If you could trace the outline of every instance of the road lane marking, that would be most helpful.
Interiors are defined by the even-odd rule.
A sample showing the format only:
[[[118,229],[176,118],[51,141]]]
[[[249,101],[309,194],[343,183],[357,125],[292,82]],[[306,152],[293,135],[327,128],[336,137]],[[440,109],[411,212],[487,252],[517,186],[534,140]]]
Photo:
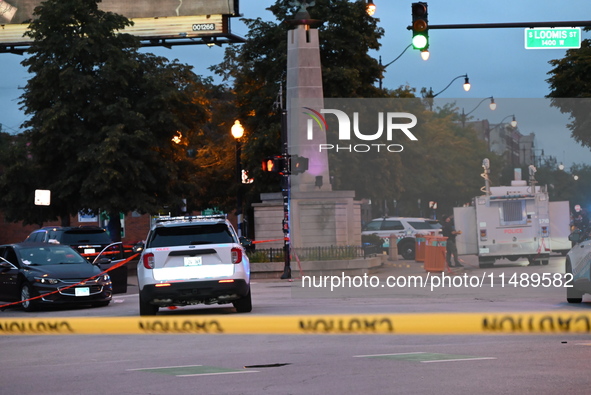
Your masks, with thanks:
[[[422,363],[445,362],[453,362],[464,361],[485,360],[489,360],[498,359],[495,357],[470,357],[468,358],[448,359],[436,360],[432,360],[420,361]]]
[[[203,365],[189,365],[185,366],[176,366],[144,368],[128,369],[126,371],[136,371],[161,374],[170,375],[178,377],[187,377],[195,376],[216,375],[230,374],[245,373],[254,373],[259,372],[254,370],[247,370],[235,369]]]
[[[360,357],[380,359],[385,359],[418,362],[424,363],[439,362],[452,362],[465,361],[482,360],[497,359],[493,357],[483,357],[462,355],[422,352],[410,352],[408,353],[378,354],[357,356],[355,357]]]

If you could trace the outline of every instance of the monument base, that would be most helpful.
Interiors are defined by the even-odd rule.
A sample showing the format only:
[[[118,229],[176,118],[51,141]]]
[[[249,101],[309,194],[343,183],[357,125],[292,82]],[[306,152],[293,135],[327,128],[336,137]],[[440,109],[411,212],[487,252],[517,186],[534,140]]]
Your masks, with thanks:
[[[290,197],[290,234],[291,248],[321,247],[353,245],[361,246],[361,202],[354,200],[354,191],[319,191],[293,192]],[[283,218],[283,202],[281,193],[268,193],[260,195],[262,202],[253,204],[255,223],[255,241],[270,240],[263,244],[258,244],[262,248],[279,248],[283,246],[282,222]]]

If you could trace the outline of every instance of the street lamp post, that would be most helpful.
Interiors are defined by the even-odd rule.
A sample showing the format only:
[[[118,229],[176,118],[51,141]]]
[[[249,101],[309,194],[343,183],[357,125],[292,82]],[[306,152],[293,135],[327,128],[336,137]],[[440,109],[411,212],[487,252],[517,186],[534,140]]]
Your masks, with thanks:
[[[453,82],[461,78],[464,78],[464,82],[463,87],[465,91],[469,91],[471,87],[471,85],[469,81],[469,78],[467,74],[465,74],[456,77],[450,81],[450,83],[443,89],[437,93],[435,94],[429,95],[430,98],[434,98],[445,91],[446,90],[451,86]],[[432,89],[430,89],[431,94],[432,93]]]
[[[489,108],[493,111],[496,109],[496,104],[493,97],[491,97],[493,96],[482,99],[476,106],[476,107],[467,113],[464,113],[464,108],[462,108],[462,116],[461,114],[462,120],[462,127],[465,127],[465,123],[468,116],[476,110],[484,101],[489,100],[490,100]]]
[[[495,129],[500,127],[503,123],[504,121],[510,117],[512,117],[510,124],[512,128],[516,128],[517,124],[516,118],[514,114],[512,114],[505,117],[497,124],[495,124],[491,129],[489,126],[487,133],[489,147],[489,151],[493,151],[491,149],[491,134]],[[514,149],[515,151],[513,134],[512,132],[511,139],[511,162],[514,166],[515,163],[514,158]],[[505,142],[505,148],[507,145],[505,140]]]
[[[239,237],[243,236],[242,227],[242,195],[241,191],[242,183],[241,155],[241,144],[240,140],[244,134],[244,129],[240,122],[241,121],[236,120],[234,124],[231,128],[231,135],[235,138],[236,146],[235,153],[236,151],[236,182],[238,183],[237,198],[236,214],[237,220],[237,232]]]
[[[463,87],[465,91],[469,91],[471,87],[467,73],[453,78],[450,82],[445,88],[438,92],[434,94],[431,87],[427,93],[425,87],[421,91],[424,97],[428,99],[429,106],[431,111],[433,108],[433,99],[446,90],[451,86],[453,82],[460,78],[464,78],[464,82]]]
[[[385,65],[382,65],[382,59],[380,55],[379,58],[379,62],[381,70],[382,71],[383,71],[389,66],[395,62],[411,47],[412,47],[412,44],[409,44],[395,59]],[[380,72],[379,84],[379,88],[382,89],[382,82],[383,78]]]
[[[542,165],[542,161],[545,155],[544,150],[545,149],[538,149],[532,148],[532,164],[535,166],[541,167]],[[540,155],[536,157],[536,152],[540,152]]]

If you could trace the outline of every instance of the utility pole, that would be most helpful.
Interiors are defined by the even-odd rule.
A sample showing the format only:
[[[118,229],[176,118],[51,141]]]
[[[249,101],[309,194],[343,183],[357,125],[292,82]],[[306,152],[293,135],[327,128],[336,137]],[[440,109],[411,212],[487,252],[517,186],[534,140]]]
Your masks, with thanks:
[[[283,209],[284,217],[282,222],[282,226],[284,238],[284,271],[280,278],[283,279],[291,279],[290,254],[290,240],[289,217],[290,182],[290,158],[288,149],[287,122],[287,110],[282,108],[281,125],[282,153],[284,166],[282,178],[282,186]]]

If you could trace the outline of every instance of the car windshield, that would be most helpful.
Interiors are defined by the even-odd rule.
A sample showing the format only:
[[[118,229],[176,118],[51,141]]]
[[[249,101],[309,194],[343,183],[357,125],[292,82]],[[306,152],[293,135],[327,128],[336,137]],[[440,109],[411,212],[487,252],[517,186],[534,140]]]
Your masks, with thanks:
[[[150,239],[147,244],[147,248],[207,244],[217,244],[234,243],[235,241],[228,227],[224,224],[210,224],[206,225],[177,226],[167,227],[158,227],[153,231]]]
[[[97,244],[110,244],[111,242],[110,238],[106,232],[106,231],[98,229],[100,230],[69,230],[64,233],[60,244],[78,244],[82,243]]]
[[[442,227],[441,223],[438,223],[440,222],[433,220],[435,221],[428,221],[428,222],[433,229],[441,229]]]
[[[88,262],[81,256],[69,247],[63,246],[52,246],[51,248],[47,247],[31,247],[20,249],[21,260],[24,265],[39,266],[45,265],[66,264],[87,264]]]
[[[379,230],[381,229],[382,220],[378,221],[372,221],[367,224],[364,229],[364,230],[368,231]]]
[[[409,221],[409,223],[413,228],[418,229],[424,230],[427,229],[432,229],[436,228],[431,222],[423,221]]]

